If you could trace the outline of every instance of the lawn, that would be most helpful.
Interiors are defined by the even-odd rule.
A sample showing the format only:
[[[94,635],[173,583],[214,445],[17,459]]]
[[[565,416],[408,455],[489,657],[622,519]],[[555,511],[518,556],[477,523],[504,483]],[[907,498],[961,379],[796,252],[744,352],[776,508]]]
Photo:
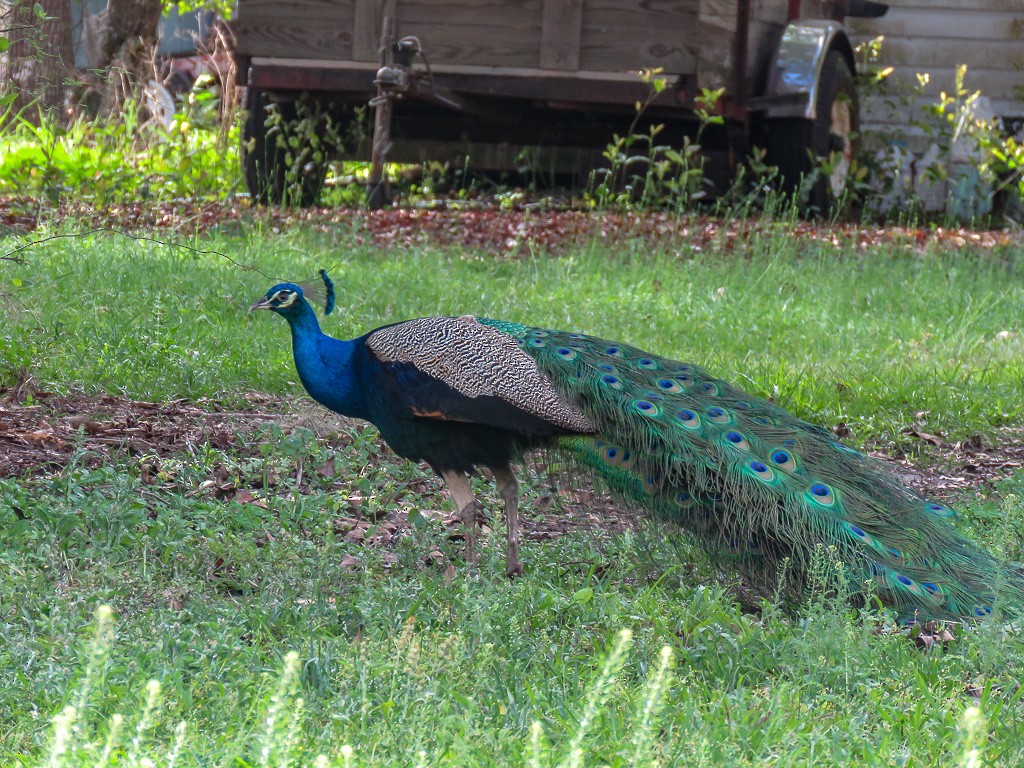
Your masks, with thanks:
[[[942,468],[949,452],[904,433],[906,427],[953,442],[977,435],[996,447],[1014,441],[1024,423],[1024,258],[1018,245],[983,249],[936,247],[913,240],[869,245],[792,237],[784,227],[763,229],[741,242],[652,244],[637,237],[611,245],[598,238],[518,257],[428,242],[384,249],[346,226],[327,231],[297,223],[276,233],[250,219],[188,239],[189,250],[106,234],[48,241],[25,252],[26,264],[0,263],[0,422],[38,408],[40,440],[63,458],[0,481],[0,765],[110,765],[246,766],[366,765],[592,765],[837,766],[1020,765],[1024,759],[1023,644],[1016,624],[992,622],[957,633],[955,642],[922,649],[882,613],[855,610],[819,594],[794,610],[771,595],[740,607],[731,577],[686,548],[659,547],[645,525],[608,534],[582,524],[524,545],[525,578],[506,581],[498,521],[478,573],[468,573],[445,521],[452,507],[428,473],[383,451],[372,429],[341,422],[310,404],[296,382],[285,323],[245,308],[279,278],[312,281],[319,267],[329,267],[338,286],[338,310],[322,323],[331,334],[350,337],[382,323],[420,315],[470,313],[601,335],[696,363],[813,421],[849,431],[848,442]],[[1007,468],[1000,480],[958,494],[958,526],[1004,555],[1024,560],[1023,479]],[[157,421],[134,410],[113,433],[113,411],[138,402],[169,405],[161,436],[181,427],[172,452],[141,449],[125,436]],[[579,503],[534,477],[525,493],[525,517],[541,533],[552,517],[579,515]],[[212,429],[199,412],[242,415]],[[50,425],[63,425],[63,437],[46,437]],[[0,432],[0,452],[15,445]]]

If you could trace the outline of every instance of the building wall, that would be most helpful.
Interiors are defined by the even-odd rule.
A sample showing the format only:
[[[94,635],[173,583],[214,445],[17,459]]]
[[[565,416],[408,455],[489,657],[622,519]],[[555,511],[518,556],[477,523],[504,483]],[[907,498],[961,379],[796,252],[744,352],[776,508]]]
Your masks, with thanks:
[[[905,90],[917,83],[917,73],[929,73],[930,81],[916,104],[900,105],[878,97],[869,97],[864,103],[864,126],[867,130],[906,126],[909,133],[915,133],[909,126],[921,103],[934,103],[941,91],[953,92],[956,67],[967,64],[966,87],[972,92],[978,90],[990,100],[994,114],[1011,120],[1024,118],[1024,0],[890,0],[887,16],[876,19],[850,19],[849,25],[857,43],[882,35],[881,64],[894,66],[893,82]]]

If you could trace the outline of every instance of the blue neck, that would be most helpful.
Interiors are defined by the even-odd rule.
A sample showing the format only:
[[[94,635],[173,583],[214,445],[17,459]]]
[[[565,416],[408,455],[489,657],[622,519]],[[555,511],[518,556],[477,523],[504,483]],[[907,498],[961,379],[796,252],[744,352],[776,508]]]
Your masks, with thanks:
[[[302,301],[285,315],[291,329],[294,360],[301,382],[311,397],[326,407],[349,417],[366,418],[366,408],[359,380],[361,343],[357,341],[342,341],[326,335],[321,331],[315,313],[306,301]]]

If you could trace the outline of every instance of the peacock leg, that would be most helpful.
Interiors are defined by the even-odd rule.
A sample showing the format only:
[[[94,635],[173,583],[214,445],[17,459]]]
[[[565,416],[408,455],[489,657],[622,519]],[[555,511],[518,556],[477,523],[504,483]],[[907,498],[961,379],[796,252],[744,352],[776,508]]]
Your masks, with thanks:
[[[507,524],[507,554],[506,577],[521,576],[524,571],[518,557],[518,548],[520,540],[518,518],[518,484],[514,474],[509,465],[493,469],[498,492],[504,501]]]
[[[484,510],[473,494],[467,477],[462,472],[455,470],[444,470],[439,473],[451,493],[464,527],[466,544],[466,557],[467,565],[477,564],[479,560],[476,544],[477,532],[477,516]]]

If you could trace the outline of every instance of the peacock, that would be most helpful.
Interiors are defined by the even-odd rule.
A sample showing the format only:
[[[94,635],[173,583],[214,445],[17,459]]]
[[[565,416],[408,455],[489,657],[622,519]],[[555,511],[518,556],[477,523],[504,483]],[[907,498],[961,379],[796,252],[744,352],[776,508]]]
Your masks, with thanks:
[[[830,432],[723,381],[705,369],[601,338],[474,316],[419,318],[382,326],[350,341],[324,335],[301,286],[287,282],[274,285],[250,310],[272,310],[290,325],[294,360],[302,384],[313,399],[334,412],[373,423],[389,446],[406,460],[426,462],[446,484],[464,525],[467,563],[478,562],[477,521],[482,509],[467,480],[478,466],[491,469],[507,520],[506,575],[524,572],[519,558],[518,487],[512,464],[530,449],[552,449],[603,478],[618,498],[688,532],[713,556],[768,574],[785,562],[792,573],[805,574],[823,546],[844,564],[852,594],[875,595],[905,620],[985,618],[997,607],[1013,615],[1024,602],[1024,571],[1002,562],[954,530],[951,507],[923,498],[905,486],[879,462],[839,442]],[[321,270],[327,289],[326,314],[334,307],[333,283]]]

